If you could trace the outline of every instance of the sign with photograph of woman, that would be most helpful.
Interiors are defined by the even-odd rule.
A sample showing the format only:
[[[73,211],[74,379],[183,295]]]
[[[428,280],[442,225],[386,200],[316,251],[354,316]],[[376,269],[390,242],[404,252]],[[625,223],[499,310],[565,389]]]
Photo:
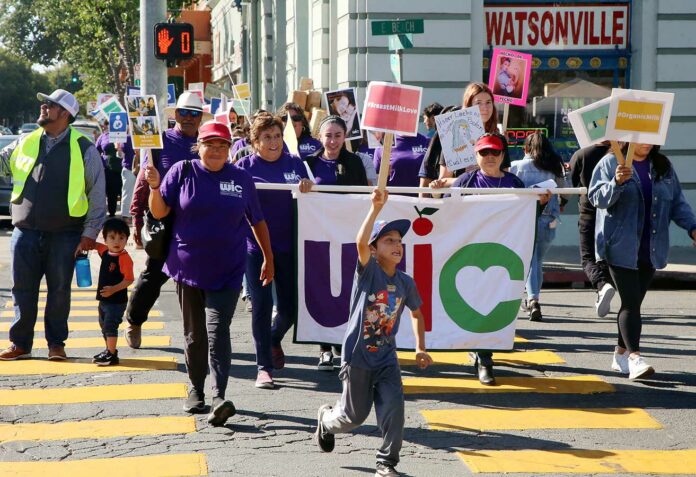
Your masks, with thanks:
[[[358,113],[356,92],[355,88],[348,88],[325,93],[325,98],[329,111],[329,115],[337,115],[341,117],[347,125],[348,129],[346,140],[361,138],[362,136],[360,120]]]

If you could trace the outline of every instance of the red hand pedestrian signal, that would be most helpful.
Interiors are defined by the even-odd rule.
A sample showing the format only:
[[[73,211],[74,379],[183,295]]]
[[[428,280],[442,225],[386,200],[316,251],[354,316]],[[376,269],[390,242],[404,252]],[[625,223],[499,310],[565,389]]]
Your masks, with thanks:
[[[155,25],[154,34],[155,32],[155,57],[159,59],[172,60],[192,58],[194,51],[194,46],[193,25],[185,23],[160,23]]]

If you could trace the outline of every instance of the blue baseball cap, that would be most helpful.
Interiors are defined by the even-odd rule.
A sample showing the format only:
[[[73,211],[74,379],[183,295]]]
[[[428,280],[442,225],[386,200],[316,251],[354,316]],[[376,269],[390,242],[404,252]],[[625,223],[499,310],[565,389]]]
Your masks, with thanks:
[[[370,245],[374,244],[380,237],[391,231],[398,231],[402,238],[403,238],[409,230],[411,225],[410,221],[406,219],[397,219],[399,220],[389,221],[382,220],[375,223],[369,240]]]

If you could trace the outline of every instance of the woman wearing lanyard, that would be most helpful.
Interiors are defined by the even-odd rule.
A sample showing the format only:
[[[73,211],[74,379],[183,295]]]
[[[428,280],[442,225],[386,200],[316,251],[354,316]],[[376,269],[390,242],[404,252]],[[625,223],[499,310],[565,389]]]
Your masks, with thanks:
[[[215,426],[223,425],[236,411],[232,402],[225,399],[231,360],[230,324],[237,302],[245,269],[245,252],[248,223],[260,245],[264,259],[258,275],[265,284],[273,280],[273,263],[268,229],[264,220],[253,180],[248,174],[227,162],[231,138],[229,128],[223,123],[209,122],[200,127],[196,146],[201,160],[181,161],[173,166],[162,180],[153,164],[148,164],[145,177],[150,187],[149,208],[154,217],[161,219],[173,211],[174,216],[170,249],[163,271],[177,283],[177,293],[183,317],[185,340],[185,361],[192,387],[184,408],[189,413],[205,412],[204,385],[209,363],[212,380],[213,400],[208,422]]]
[[[499,136],[491,134],[485,134],[477,140],[475,147],[478,169],[463,174],[454,181],[451,187],[474,188],[525,188],[524,183],[514,174],[501,170],[505,147]],[[496,383],[493,373],[492,351],[479,351],[475,353],[471,353],[480,383],[486,385],[492,385]],[[438,179],[430,183],[430,187],[435,189],[446,187],[451,180],[443,179]],[[540,197],[540,202],[545,205],[550,198],[550,194]]]
[[[252,332],[255,344],[258,370],[256,388],[274,389],[272,374],[273,369],[283,369],[286,359],[280,342],[294,322],[296,311],[295,295],[297,288],[296,255],[293,242],[294,215],[291,191],[261,190],[258,195],[263,213],[269,228],[272,246],[277,298],[277,316],[272,326],[273,303],[272,288],[260,279],[264,258],[260,245],[252,236],[248,239],[246,279],[252,306]],[[300,159],[283,151],[283,123],[279,117],[268,115],[258,115],[251,126],[249,139],[255,153],[238,161],[236,166],[248,172],[256,183],[271,183],[298,184],[301,192],[309,191],[313,183],[307,179],[306,168]]]
[[[345,141],[347,130],[346,122],[340,116],[334,115],[323,118],[320,124],[320,130],[321,149],[304,159],[312,173],[315,183],[319,185],[353,185],[364,186],[368,185],[365,168],[361,159],[356,155],[348,151],[345,147]],[[323,371],[330,371],[334,369],[333,362],[334,356],[330,345],[321,343],[318,370]],[[335,350],[339,353],[340,348],[336,346]]]
[[[613,281],[621,299],[621,307],[618,314],[618,339],[611,366],[613,370],[628,375],[631,380],[644,378],[653,374],[655,369],[641,357],[640,342],[642,329],[641,306],[656,269],[666,267],[669,247],[669,227],[671,220],[687,231],[696,246],[696,218],[693,210],[685,200],[680,183],[668,158],[659,153],[659,147],[648,144],[636,144],[633,160],[633,166],[619,165],[615,155],[609,154],[600,160],[593,173],[588,194],[589,201],[597,208],[595,231],[596,254],[598,261],[606,261]]]

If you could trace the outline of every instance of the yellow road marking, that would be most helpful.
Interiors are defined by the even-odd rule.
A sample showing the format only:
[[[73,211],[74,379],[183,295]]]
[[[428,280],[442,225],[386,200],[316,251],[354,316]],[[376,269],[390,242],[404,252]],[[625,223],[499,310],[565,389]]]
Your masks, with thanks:
[[[171,455],[163,455],[75,460],[61,461],[46,461],[0,462],[0,475],[7,477],[34,477],[38,475],[49,475],[53,477],[90,477],[94,476],[105,477],[137,476],[160,477],[199,476],[208,474],[206,458],[204,454],[173,454]]]
[[[99,301],[95,299],[91,300],[71,300],[71,308],[87,307],[91,307],[98,308]],[[8,300],[5,304],[5,308],[14,308],[14,303],[12,300]],[[39,301],[38,304],[39,309],[44,309],[46,305],[46,301]],[[91,294],[92,298],[94,298],[94,294]]]
[[[591,474],[596,473],[605,474],[620,474],[625,475],[630,473],[647,474],[683,474],[692,475],[696,466],[696,450],[691,449],[683,450],[567,450],[562,450],[476,451],[457,452],[459,456],[473,473],[526,473],[537,474],[544,473],[559,474],[572,473]]]
[[[195,417],[175,417],[107,419],[52,423],[10,424],[0,424],[0,442],[45,440],[62,440],[87,438],[91,439],[102,438],[192,433],[196,431]]]
[[[517,343],[527,343],[528,341],[527,339],[520,336],[515,336],[514,338],[514,342]]]
[[[69,331],[100,331],[99,323],[96,321],[84,322],[68,321]],[[164,322],[151,322],[150,321],[143,323],[142,330],[160,330],[164,329]],[[0,323],[0,332],[9,331],[10,326],[10,322]],[[43,332],[43,323],[37,322],[35,329],[35,332]]]
[[[92,363],[91,359],[81,358],[75,358],[64,361],[50,361],[43,359],[34,359],[11,361],[0,361],[0,375],[60,375],[90,373],[136,371],[159,370],[173,370],[177,368],[176,357],[145,357],[138,359],[121,359],[119,365],[109,366],[98,366]]]
[[[596,376],[589,375],[585,376],[557,377],[497,377],[495,386],[484,386],[475,378],[403,378],[404,393],[409,394],[471,393],[540,393],[563,394],[588,394],[610,392],[614,392],[614,387],[610,384],[605,382]]]
[[[71,292],[71,299],[80,298],[94,298],[96,295],[96,289],[94,288],[89,291],[76,291],[74,288]],[[47,298],[47,292],[42,290],[39,294],[39,298]],[[128,291],[131,292],[132,288],[129,288]],[[84,290],[83,288],[79,290]]]
[[[94,337],[90,338],[69,338],[66,342],[66,348],[74,349],[89,348],[104,348],[105,344],[104,339],[100,337]],[[142,348],[153,347],[157,347],[161,346],[165,347],[170,345],[171,339],[169,336],[142,336]],[[46,349],[48,344],[44,341],[36,341],[33,346],[33,349]],[[0,341],[0,348],[5,348],[9,346],[10,342],[8,341]]]
[[[441,410],[426,410],[420,411],[431,429],[442,430],[473,430],[478,431],[499,430],[566,429],[578,428],[585,429],[628,429],[647,428],[658,429],[663,427],[644,410],[635,408],[593,408],[591,409],[463,409]]]
[[[92,386],[86,386],[67,388],[19,389],[12,390],[0,389],[0,406],[30,405],[63,404],[85,403],[109,401],[119,401],[176,398],[185,398],[187,394],[187,385],[183,383],[167,383],[165,384],[139,384]]]
[[[96,306],[93,310],[70,310],[70,317],[98,317],[98,311]],[[14,310],[5,310],[0,312],[0,317],[8,318],[14,318]],[[158,310],[151,310],[148,315],[150,317],[162,317],[162,312]],[[39,319],[44,317],[44,310],[40,308],[38,314]]]
[[[497,363],[532,365],[561,364],[566,362],[554,352],[545,350],[536,350],[534,351],[517,351],[493,353],[493,360]],[[441,364],[461,365],[472,364],[468,352],[429,352],[436,365]],[[415,365],[415,352],[398,352],[398,359],[400,364],[406,366]]]

